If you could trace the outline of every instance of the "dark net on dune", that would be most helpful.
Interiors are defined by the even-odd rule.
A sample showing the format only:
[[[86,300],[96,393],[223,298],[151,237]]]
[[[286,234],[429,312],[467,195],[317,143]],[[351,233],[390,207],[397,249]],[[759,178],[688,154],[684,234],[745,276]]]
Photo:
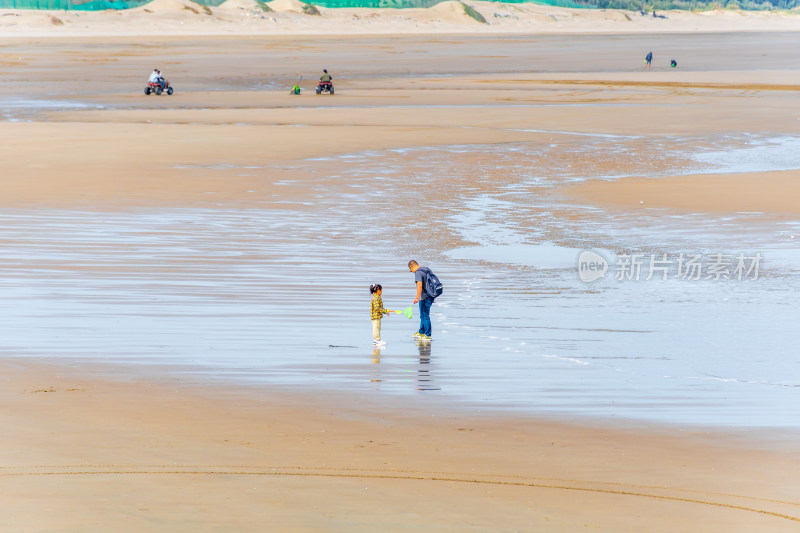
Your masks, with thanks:
[[[0,9],[64,10],[77,11],[125,10],[142,6],[147,4],[152,0],[0,0]],[[306,3],[328,8],[426,8],[431,7],[446,0],[313,0]],[[536,4],[578,8],[591,8],[596,6],[586,4],[582,4],[569,0],[505,0],[501,3],[532,3]],[[197,4],[212,7],[220,6],[226,0],[193,0]]]

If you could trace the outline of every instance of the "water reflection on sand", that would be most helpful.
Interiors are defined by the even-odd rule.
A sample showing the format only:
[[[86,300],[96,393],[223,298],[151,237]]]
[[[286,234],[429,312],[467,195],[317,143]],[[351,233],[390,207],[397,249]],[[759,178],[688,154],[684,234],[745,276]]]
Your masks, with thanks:
[[[629,417],[680,423],[796,426],[800,413],[800,363],[796,358],[796,297],[800,284],[794,245],[780,235],[797,231],[797,222],[743,214],[714,217],[613,213],[571,203],[551,194],[556,184],[580,179],[589,167],[572,169],[539,166],[548,149],[513,145],[378,152],[297,164],[296,176],[314,176],[323,164],[331,180],[346,178],[353,193],[315,180],[309,202],[315,209],[164,208],[134,209],[121,213],[60,210],[5,210],[0,217],[0,259],[5,300],[2,315],[2,352],[7,355],[55,356],[170,365],[227,379],[396,394],[421,394],[478,405],[589,416]],[[759,252],[765,257],[761,279],[725,282],[680,280],[620,282],[608,277],[590,285],[580,282],[572,256],[588,246],[605,250]],[[387,349],[376,351],[371,347],[367,286],[380,281],[388,308],[403,308],[413,299],[413,282],[404,266],[410,255],[431,264],[445,282],[446,294],[433,306],[434,342],[417,345],[410,336],[418,323],[394,315],[383,320]],[[436,206],[439,241],[420,239],[430,228],[406,183],[457,177],[465,171],[478,190],[463,188]],[[513,183],[495,190],[479,182],[504,172],[514,176]],[[588,149],[628,140],[599,138]],[[713,167],[713,156],[698,162]],[[362,209],[367,200],[376,210]]]

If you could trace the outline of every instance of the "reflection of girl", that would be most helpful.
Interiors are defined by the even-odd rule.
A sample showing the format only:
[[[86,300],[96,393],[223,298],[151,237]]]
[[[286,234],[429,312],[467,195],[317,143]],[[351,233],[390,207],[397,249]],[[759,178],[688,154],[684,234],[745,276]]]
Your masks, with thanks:
[[[386,345],[385,341],[382,341],[380,337],[381,325],[381,320],[384,313],[388,315],[391,312],[384,308],[381,295],[382,295],[382,286],[379,284],[374,284],[370,286],[370,292],[373,296],[371,302],[371,317],[373,329],[373,337],[375,345]]]

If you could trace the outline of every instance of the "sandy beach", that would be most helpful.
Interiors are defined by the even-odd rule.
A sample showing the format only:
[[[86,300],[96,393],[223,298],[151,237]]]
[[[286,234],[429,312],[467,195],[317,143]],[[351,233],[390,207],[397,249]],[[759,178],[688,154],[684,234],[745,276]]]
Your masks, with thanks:
[[[648,531],[795,531],[800,523],[797,370],[791,337],[798,229],[800,86],[797,14],[665,12],[666,20],[625,13],[469,2],[490,22],[478,25],[449,4],[428,10],[326,10],[319,16],[301,15],[290,1],[267,13],[241,1],[205,12],[176,0],[160,0],[130,13],[0,12],[1,271],[6,294],[0,360],[0,478],[2,531]],[[575,251],[590,248],[612,252],[757,251],[769,259],[758,283],[581,284],[575,272]],[[364,344],[366,285],[380,279],[388,306],[409,305],[408,256],[437,264],[448,291],[434,314],[437,336],[432,346],[417,346],[408,338],[416,323],[386,318],[387,351]],[[172,96],[144,96],[144,81],[157,65],[177,90]],[[337,95],[314,95],[313,86],[323,66],[334,74]],[[656,55],[652,71],[642,67],[648,49]],[[303,93],[287,94],[298,79]]]
[[[576,425],[553,421],[439,409],[411,402],[402,406],[368,400],[357,407],[349,397],[226,388],[154,376],[119,376],[119,369],[87,371],[80,366],[5,359],[3,363],[2,421],[11,431],[3,432],[1,480],[6,508],[0,523],[8,531],[100,531],[110,527],[122,531],[375,531],[404,531],[416,527],[431,531],[473,530],[620,531],[700,531],[708,528],[735,531],[792,531],[797,527],[796,474],[797,440],[765,443],[748,435]]]

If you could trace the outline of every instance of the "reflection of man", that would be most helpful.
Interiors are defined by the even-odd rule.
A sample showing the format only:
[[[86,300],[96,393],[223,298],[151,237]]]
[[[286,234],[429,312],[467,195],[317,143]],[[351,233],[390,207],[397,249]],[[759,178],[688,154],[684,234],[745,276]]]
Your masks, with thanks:
[[[430,365],[432,352],[431,347],[431,343],[422,342],[418,342],[417,346],[419,353],[420,373],[428,374],[429,372],[427,365]]]
[[[413,335],[415,338],[426,341],[431,341],[432,328],[430,318],[430,309],[434,301],[434,299],[427,295],[424,289],[424,285],[428,270],[426,267],[420,267],[416,260],[411,260],[408,264],[410,272],[414,273],[416,286],[416,296],[413,303],[419,303],[420,317],[420,327],[418,332]]]
[[[419,363],[417,379],[417,390],[441,390],[434,384],[430,369],[431,355],[431,343],[419,341],[417,344],[419,352]]]

